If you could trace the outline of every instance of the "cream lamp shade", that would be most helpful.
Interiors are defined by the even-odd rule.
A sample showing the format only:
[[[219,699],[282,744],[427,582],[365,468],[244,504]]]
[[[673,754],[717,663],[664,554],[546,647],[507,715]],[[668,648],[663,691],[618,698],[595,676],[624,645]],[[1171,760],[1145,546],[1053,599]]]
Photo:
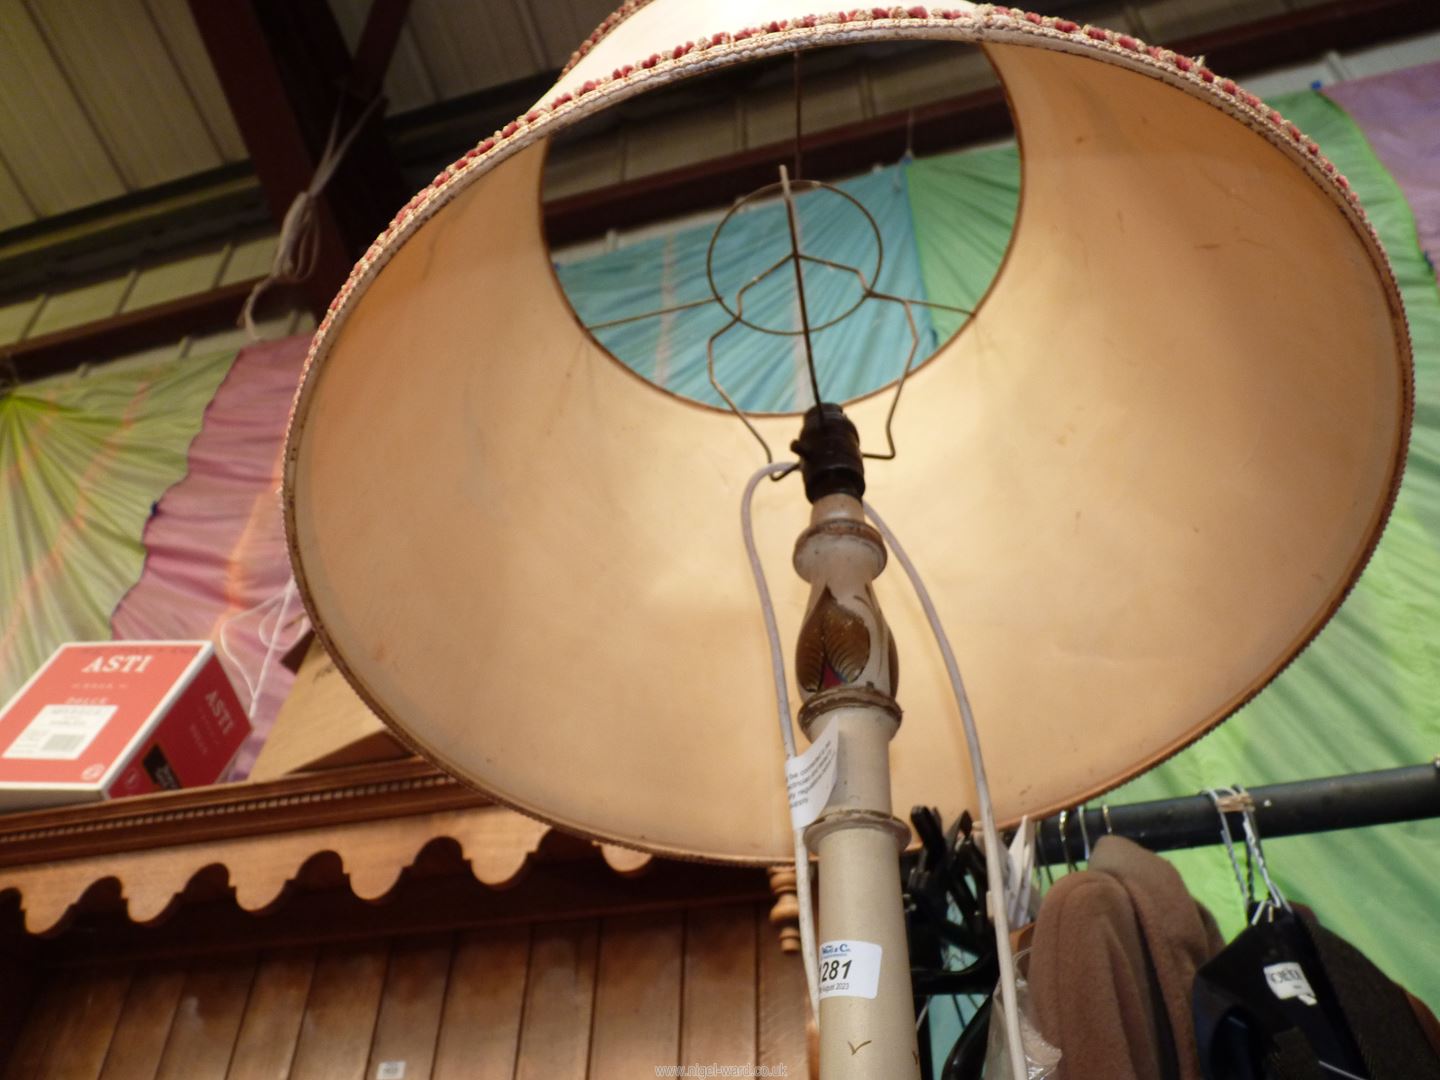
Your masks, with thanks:
[[[1001,821],[1073,807],[1177,753],[1252,698],[1302,650],[1346,597],[1378,539],[1401,477],[1411,410],[1410,350],[1399,297],[1380,246],[1345,181],[1301,131],[1199,62],[1102,30],[1000,7],[867,9],[837,16],[781,0],[651,0],[612,15],[536,107],[465,155],[411,201],[364,256],[319,328],[291,423],[284,505],[294,570],[314,625],[345,676],[408,745],[499,801],[578,833],[654,852],[742,863],[780,863],[793,855],[765,637],[737,526],[741,488],[764,457],[735,415],[665,394],[616,361],[580,324],[556,279],[542,226],[539,191],[548,140],[618,101],[709,72],[797,50],[892,40],[979,46],[1003,82],[1019,137],[1023,176],[1018,218],[1002,268],[972,319],[911,376],[895,420],[899,457],[869,467],[869,494],[926,576],[965,672]],[[895,807],[974,808],[969,762],[945,672],[903,576],[893,566],[875,585],[899,647],[902,726],[891,747]],[[808,513],[797,479],[762,485],[754,511],[784,638],[795,640],[808,588],[787,566]],[[889,395],[846,404],[866,448],[881,447]],[[798,416],[760,416],[753,421],[772,447],[789,445]]]

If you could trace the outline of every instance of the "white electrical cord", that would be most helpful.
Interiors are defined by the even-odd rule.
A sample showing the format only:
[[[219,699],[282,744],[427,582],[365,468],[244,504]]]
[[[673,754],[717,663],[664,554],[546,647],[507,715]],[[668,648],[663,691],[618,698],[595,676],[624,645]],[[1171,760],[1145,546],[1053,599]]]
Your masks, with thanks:
[[[243,681],[248,697],[247,715],[253,720],[274,659],[290,646],[283,644],[283,637],[289,627],[292,596],[299,595],[296,584],[291,577],[282,589],[253,607],[228,618],[221,625],[217,642],[221,654],[230,661],[232,669]],[[252,679],[250,673],[231,647],[230,636],[238,623],[255,615],[261,616],[255,633],[266,650],[257,677]],[[273,615],[273,625],[266,626]]]
[[[281,650],[281,639],[287,625],[292,595],[298,591],[293,576],[288,579],[283,591],[279,614],[271,634],[267,640],[262,622],[260,638],[266,649],[256,681],[256,689],[251,701],[250,717],[253,721],[259,708],[260,700],[272,662]]]
[[[770,463],[753,474],[746,486],[742,500],[741,520],[744,543],[762,608],[771,654],[772,670],[780,731],[787,759],[794,758],[797,752],[792,722],[784,657],[773,605],[753,533],[752,502],[754,492],[761,479],[794,469],[795,463]],[[802,829],[793,832],[796,881],[802,956],[812,1015],[818,1019],[818,961],[809,858]]]
[[[865,511],[896,556],[916,592],[944,659],[966,736],[980,807],[989,882],[989,904],[995,929],[1006,1037],[1014,1080],[1026,1080],[1028,1069],[1020,1028],[1014,957],[1010,939],[1003,861],[1008,857],[1000,842],[974,717],[954,653],[924,582],[894,533],[869,503],[863,503]],[[742,535],[760,600],[770,647],[780,733],[788,759],[796,754],[783,650],[771,598],[753,532],[752,507],[753,493],[761,480],[794,469],[794,462],[768,463],[751,476],[745,488],[741,508]],[[802,950],[812,1011],[818,1017],[818,998],[815,931],[811,891],[809,856],[800,829],[794,832],[796,874]]]
[[[990,913],[994,924],[1007,1041],[1014,1080],[1027,1080],[1028,1068],[1020,1029],[1014,958],[1010,937],[1003,864],[1008,856],[1000,841],[974,717],[954,654],[937,612],[922,579],[897,538],[870,504],[864,503],[865,511],[903,567],[923,608],[944,660],[961,717],[971,761],[985,842]]]

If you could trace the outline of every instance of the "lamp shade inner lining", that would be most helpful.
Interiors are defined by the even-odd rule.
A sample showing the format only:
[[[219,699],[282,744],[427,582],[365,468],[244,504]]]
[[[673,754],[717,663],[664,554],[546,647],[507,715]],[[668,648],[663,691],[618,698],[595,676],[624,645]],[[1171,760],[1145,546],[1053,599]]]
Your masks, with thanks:
[[[1002,273],[975,317],[908,384],[897,425],[898,458],[873,470],[871,496],[923,571],[966,674],[1000,818],[1041,815],[1092,798],[1194,741],[1259,691],[1298,654],[1339,605],[1372,551],[1397,486],[1410,410],[1408,345],[1392,282],[1367,231],[1299,151],[1216,101],[1218,92],[1068,38],[1064,48],[995,41],[986,46],[1009,92],[1027,168],[1019,218]],[[573,831],[658,852],[754,863],[785,861],[793,851],[764,636],[735,520],[742,489],[761,454],[735,418],[656,392],[605,355],[561,292],[537,214],[544,148],[532,139],[476,167],[336,309],[301,390],[286,460],[286,506],[295,573],[318,631],[352,685],[414,747],[495,798]],[[902,656],[904,721],[892,746],[894,806],[937,805],[948,818],[976,804],[949,685],[916,601],[892,567],[875,584]],[[754,517],[784,639],[798,635],[808,587],[783,568],[808,511],[794,480],[759,486]],[[866,440],[883,431],[887,399],[873,394],[848,411]],[[754,424],[775,447],[795,436],[793,417],[759,417]]]

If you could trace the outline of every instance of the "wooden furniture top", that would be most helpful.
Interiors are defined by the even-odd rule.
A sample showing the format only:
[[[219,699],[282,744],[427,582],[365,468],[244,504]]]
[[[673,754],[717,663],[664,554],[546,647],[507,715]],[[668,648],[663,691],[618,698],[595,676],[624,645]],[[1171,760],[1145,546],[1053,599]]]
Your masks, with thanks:
[[[454,842],[475,880],[494,889],[512,886],[543,846],[550,861],[595,857],[591,843],[555,833],[546,825],[495,805],[424,762],[412,758],[298,775],[263,783],[236,783],[0,817],[0,903],[19,897],[26,934],[55,934],[90,889],[110,878],[117,885],[133,923],[157,922],[202,874],[222,875],[240,907],[251,914],[271,911],[317,855],[334,854],[354,896],[375,902],[386,897],[432,842],[442,837]],[[604,846],[599,853],[615,873],[628,876],[643,872],[651,861],[648,855]]]

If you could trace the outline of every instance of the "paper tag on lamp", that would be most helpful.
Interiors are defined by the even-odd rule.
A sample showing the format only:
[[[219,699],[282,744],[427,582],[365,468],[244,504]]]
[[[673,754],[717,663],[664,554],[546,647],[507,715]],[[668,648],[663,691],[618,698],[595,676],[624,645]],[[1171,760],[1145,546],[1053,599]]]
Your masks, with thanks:
[[[816,820],[828,801],[836,782],[838,758],[838,734],[836,726],[831,723],[817,740],[804,752],[786,760],[787,794],[793,826],[798,831]]]

